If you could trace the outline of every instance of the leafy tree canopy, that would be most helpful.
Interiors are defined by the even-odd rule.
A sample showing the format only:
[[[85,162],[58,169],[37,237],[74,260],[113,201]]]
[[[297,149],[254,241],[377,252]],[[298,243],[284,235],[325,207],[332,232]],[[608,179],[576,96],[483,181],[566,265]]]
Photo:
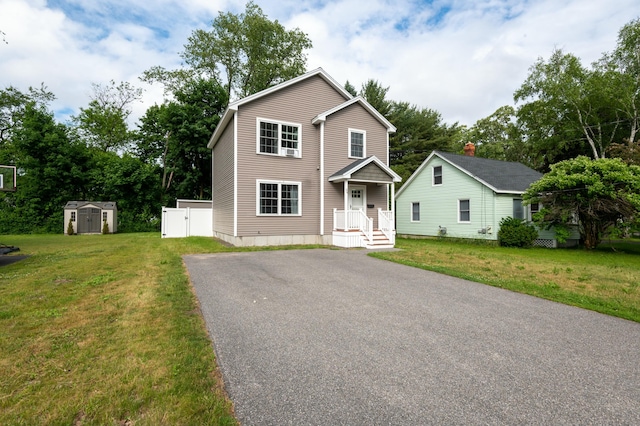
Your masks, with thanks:
[[[122,82],[118,85],[112,80],[109,85],[93,84],[93,93],[92,98],[87,108],[80,108],[80,114],[73,119],[81,136],[89,146],[96,147],[104,151],[116,151],[125,147],[131,142],[132,134],[129,130],[127,120],[131,113],[130,104],[140,99],[142,94],[142,89],[136,88],[127,82]]]
[[[637,221],[640,210],[640,167],[626,164],[619,159],[602,159],[592,160],[584,156],[580,156],[574,159],[562,161],[551,166],[551,170],[539,180],[531,185],[522,197],[528,203],[541,203],[543,207],[537,220],[542,226],[566,226],[577,222],[585,248],[590,249],[597,247],[603,236],[615,226],[630,225]]]
[[[43,83],[40,88],[29,87],[28,92],[24,93],[11,85],[5,89],[0,90],[0,145],[6,142],[11,138],[13,130],[20,126],[27,105],[45,105],[56,98],[53,93],[48,91]]]
[[[216,81],[199,79],[190,81],[175,93],[175,100],[151,107],[141,120],[136,152],[139,157],[147,162],[159,164],[162,170],[161,185],[165,204],[176,198],[188,198],[203,199],[211,197],[211,150],[207,147],[207,143],[219,121],[228,100],[226,92]]]
[[[277,21],[270,21],[258,5],[249,1],[243,14],[221,13],[213,21],[211,30],[200,29],[193,31],[181,55],[188,68],[172,71],[168,71],[161,67],[154,67],[144,73],[144,80],[151,82],[158,81],[164,83],[168,91],[175,91],[186,81],[198,77],[213,79],[219,83],[226,89],[228,98],[247,96],[304,73],[306,69],[306,50],[311,48],[312,44],[308,36],[299,29],[287,30]]]

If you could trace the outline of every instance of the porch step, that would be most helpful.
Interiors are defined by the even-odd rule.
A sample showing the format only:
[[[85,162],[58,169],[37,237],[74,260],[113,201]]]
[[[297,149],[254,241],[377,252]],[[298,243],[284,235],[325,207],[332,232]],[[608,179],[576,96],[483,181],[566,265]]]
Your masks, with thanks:
[[[367,243],[366,248],[369,249],[381,249],[394,248],[394,246],[384,234],[379,230],[373,230],[373,241]]]

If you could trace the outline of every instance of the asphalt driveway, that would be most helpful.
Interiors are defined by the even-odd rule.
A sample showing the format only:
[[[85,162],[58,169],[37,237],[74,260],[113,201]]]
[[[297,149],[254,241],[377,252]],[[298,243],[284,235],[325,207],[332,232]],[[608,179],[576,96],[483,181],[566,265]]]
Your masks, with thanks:
[[[235,405],[236,414],[242,425],[390,425],[465,424],[640,424],[640,324],[479,284],[368,257],[365,250],[335,250],[322,249],[184,256],[210,334],[228,392]]]

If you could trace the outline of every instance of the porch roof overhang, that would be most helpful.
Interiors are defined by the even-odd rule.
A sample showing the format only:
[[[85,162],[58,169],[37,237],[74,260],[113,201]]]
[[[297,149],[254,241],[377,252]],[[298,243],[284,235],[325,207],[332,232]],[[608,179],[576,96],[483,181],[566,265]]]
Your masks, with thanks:
[[[352,181],[367,182],[385,184],[399,182],[403,179],[398,175],[383,162],[375,156],[370,156],[365,158],[357,160],[340,170],[336,172],[329,177],[329,182],[337,182]],[[364,176],[358,174],[358,173],[369,166],[376,167],[383,173],[371,174]]]

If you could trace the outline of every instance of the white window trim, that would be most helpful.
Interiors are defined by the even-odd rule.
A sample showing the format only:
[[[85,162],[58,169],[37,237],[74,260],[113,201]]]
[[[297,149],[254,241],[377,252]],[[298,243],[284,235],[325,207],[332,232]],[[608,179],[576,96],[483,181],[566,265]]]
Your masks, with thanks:
[[[527,205],[527,213],[528,217],[527,220],[531,222],[533,221],[533,215],[543,209],[541,203],[535,203],[533,204],[538,204],[538,210],[534,213],[532,210],[532,204]]]
[[[354,128],[348,128],[348,158],[360,159],[365,158],[366,158],[366,147],[367,143],[366,139],[367,139],[365,130],[356,129]],[[363,153],[362,157],[358,157],[354,156],[351,155],[351,134],[354,133],[361,133],[363,136]]]
[[[259,117],[256,117],[256,153],[260,155],[285,157],[302,158],[302,124]],[[278,125],[278,153],[266,153],[260,151],[260,123],[262,122],[269,123]],[[282,149],[282,125],[297,127],[298,129],[298,143],[297,154],[292,156],[286,154],[285,150]]]
[[[269,217],[291,217],[302,216],[302,186],[301,182],[291,181],[262,180],[261,180],[256,180],[256,216]],[[260,184],[278,184],[278,208],[277,206],[278,213],[275,214],[271,213],[261,213],[260,208]],[[281,185],[294,185],[298,186],[298,214],[281,214]]]
[[[410,209],[410,222],[415,223],[419,223],[421,220],[421,213],[420,202],[411,202]],[[416,203],[418,206],[418,212],[419,218],[418,220],[414,220],[413,213],[413,207]]]
[[[458,199],[458,206],[457,215],[458,223],[464,224],[468,224],[471,223],[471,206],[470,199],[464,198],[466,199]],[[466,221],[461,220],[461,202],[464,201],[468,201],[469,205],[469,219],[470,220]]]
[[[441,186],[443,181],[443,169],[442,165],[436,165],[432,167],[432,186]],[[435,183],[435,169],[438,167],[440,167],[441,175],[440,175],[442,182],[440,183]]]

